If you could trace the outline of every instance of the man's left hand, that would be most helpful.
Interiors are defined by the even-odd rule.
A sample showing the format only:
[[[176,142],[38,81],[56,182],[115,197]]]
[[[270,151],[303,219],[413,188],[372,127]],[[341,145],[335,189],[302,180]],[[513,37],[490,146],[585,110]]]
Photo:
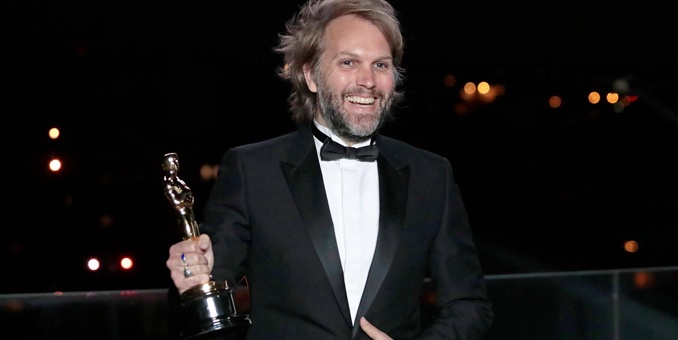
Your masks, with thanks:
[[[361,317],[360,322],[361,329],[369,336],[373,339],[378,340],[392,340],[392,338],[390,337],[385,333],[381,331],[369,322],[363,317]]]

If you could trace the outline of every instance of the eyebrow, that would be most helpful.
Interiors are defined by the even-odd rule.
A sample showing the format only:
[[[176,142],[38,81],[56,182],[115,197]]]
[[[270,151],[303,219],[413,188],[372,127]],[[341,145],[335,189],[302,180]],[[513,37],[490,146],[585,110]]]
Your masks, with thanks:
[[[347,56],[352,58],[359,59],[360,57],[359,55],[354,53],[345,51],[341,51],[336,54],[333,58],[333,60],[343,56]],[[375,59],[375,61],[382,61],[389,60],[389,61],[393,59],[391,55],[385,55],[387,56],[382,56]]]

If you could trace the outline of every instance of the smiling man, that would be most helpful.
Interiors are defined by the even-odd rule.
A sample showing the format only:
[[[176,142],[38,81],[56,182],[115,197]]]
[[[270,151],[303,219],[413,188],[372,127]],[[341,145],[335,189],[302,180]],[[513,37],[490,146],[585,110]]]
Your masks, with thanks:
[[[377,26],[357,15],[346,15],[330,22],[325,31],[325,48],[315,66],[307,65],[304,68],[305,79],[309,90],[317,94],[320,108],[314,112],[314,117],[319,124],[329,128],[343,141],[350,145],[369,139],[381,125],[390,108],[395,86],[394,62],[388,42]]]
[[[200,241],[187,240],[171,246],[167,265],[179,293],[208,280],[228,280],[231,284],[246,275],[250,286],[252,324],[247,336],[252,339],[480,339],[489,327],[493,316],[467,217],[449,162],[444,158],[377,133],[391,114],[392,104],[402,96],[396,87],[400,84],[403,41],[393,7],[383,0],[310,0],[287,25],[276,51],[283,53],[286,67],[279,73],[293,85],[290,103],[298,131],[267,141],[233,148],[224,154],[218,179],[207,202]],[[421,323],[419,311],[421,288],[426,277],[435,285],[437,312],[434,320]]]

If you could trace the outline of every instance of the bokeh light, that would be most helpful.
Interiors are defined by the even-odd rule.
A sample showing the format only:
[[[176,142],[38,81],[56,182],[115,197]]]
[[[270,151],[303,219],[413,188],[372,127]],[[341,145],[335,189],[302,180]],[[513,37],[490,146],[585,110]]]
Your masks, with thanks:
[[[58,159],[52,159],[49,164],[49,169],[54,172],[57,172],[61,170],[62,165],[60,160]]]
[[[87,263],[87,267],[92,271],[97,271],[100,267],[100,262],[95,258],[90,258]]]
[[[600,102],[601,97],[599,93],[595,91],[589,92],[588,99],[591,104],[596,104]]]
[[[486,94],[490,91],[490,87],[489,83],[485,82],[480,82],[477,87],[478,92],[481,94]]]
[[[133,267],[133,263],[132,259],[128,257],[123,257],[125,258],[121,259],[120,264],[121,268],[128,270],[132,268]]]
[[[456,78],[452,75],[446,75],[443,80],[444,85],[447,87],[453,87],[456,83]]]
[[[558,96],[553,96],[549,98],[549,106],[554,109],[560,107],[562,103],[562,99]]]
[[[627,252],[632,253],[636,253],[639,249],[639,245],[636,241],[632,240],[631,240],[624,242],[624,250]]]
[[[476,89],[476,85],[474,83],[470,82],[469,82],[465,84],[463,90],[466,94],[471,94],[475,93]]]
[[[49,137],[54,140],[58,138],[60,135],[60,130],[57,128],[51,128],[48,133]]]

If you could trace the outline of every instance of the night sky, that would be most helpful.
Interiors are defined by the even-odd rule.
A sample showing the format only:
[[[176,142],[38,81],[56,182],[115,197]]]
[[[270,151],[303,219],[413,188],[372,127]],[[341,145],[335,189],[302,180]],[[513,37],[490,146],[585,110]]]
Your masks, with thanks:
[[[198,221],[212,182],[201,179],[199,169],[204,164],[217,164],[226,149],[294,130],[287,108],[288,85],[274,74],[283,61],[273,50],[285,22],[295,13],[301,1],[242,2],[224,1],[70,1],[51,3],[15,1],[0,4],[0,42],[4,61],[0,65],[0,112],[3,136],[2,181],[5,223],[0,244],[4,271],[0,293],[162,288],[171,284],[165,263],[169,246],[181,238],[174,214],[162,191],[161,157],[168,152],[179,153],[182,177],[194,191]],[[382,133],[449,158],[466,204],[485,274],[648,267],[678,265],[678,173],[677,28],[671,11],[652,1],[546,1],[524,4],[500,1],[413,1],[391,1],[401,17],[405,39],[405,100]],[[490,103],[467,103],[459,95],[464,83],[482,81],[504,86],[505,92]],[[619,89],[615,84],[627,84],[624,94],[638,99],[620,111],[607,103],[591,104],[586,99],[591,90],[602,94]],[[103,265],[97,273],[86,270],[86,260],[97,256]],[[132,256],[136,265],[128,272],[118,268],[122,256]],[[46,167],[53,156],[62,160],[64,169],[54,174]],[[624,252],[623,241],[636,240],[641,248],[634,254]],[[50,140],[46,132],[56,126],[63,132],[58,140]],[[553,94],[563,99],[557,110],[547,104]]]

